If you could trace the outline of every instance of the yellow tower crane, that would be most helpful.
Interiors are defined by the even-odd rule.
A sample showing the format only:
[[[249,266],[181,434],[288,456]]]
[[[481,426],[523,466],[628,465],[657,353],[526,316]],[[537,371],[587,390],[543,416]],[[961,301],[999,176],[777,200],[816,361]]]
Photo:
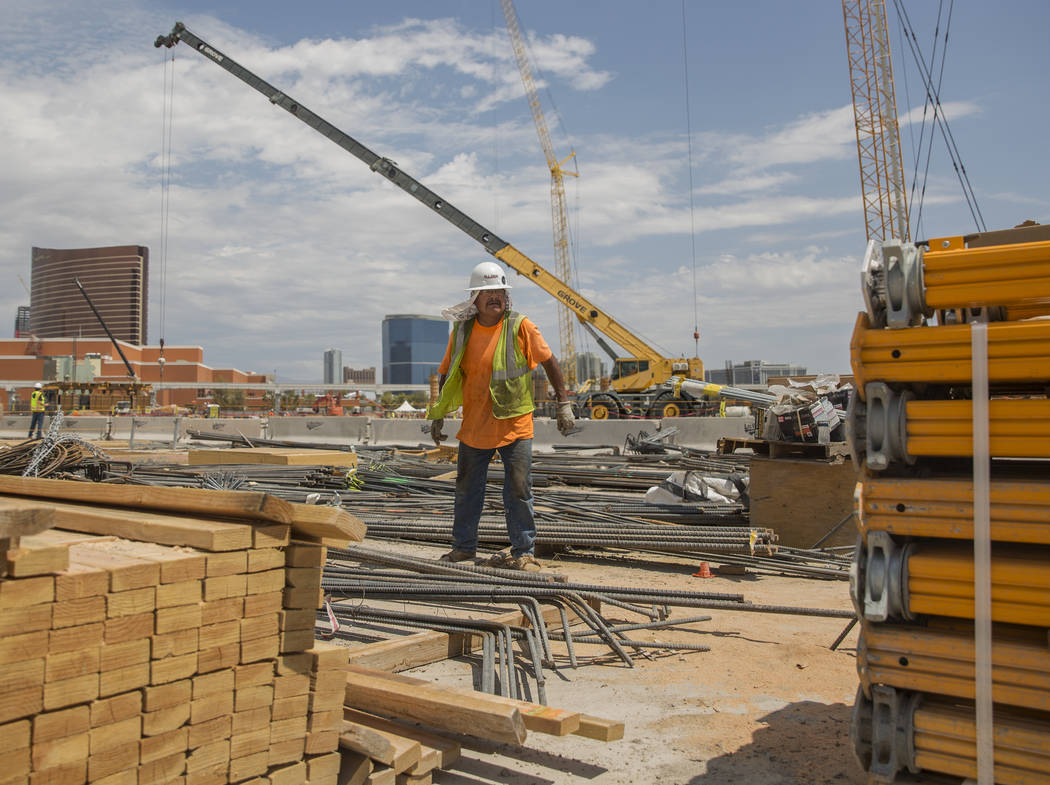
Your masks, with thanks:
[[[568,224],[564,182],[564,175],[579,176],[576,172],[563,170],[563,166],[575,156],[574,151],[561,161],[557,158],[541,105],[518,18],[512,0],[500,0],[525,92],[551,177],[551,201],[555,266],[556,275],[570,286],[572,281],[568,231]],[[577,376],[574,331],[574,313],[569,306],[558,307],[558,317],[561,346],[561,366],[569,388],[574,391],[577,386]]]
[[[904,241],[910,240],[908,211],[904,181],[893,75],[890,53],[884,0],[842,0],[853,102],[867,239],[882,241],[894,239]]]

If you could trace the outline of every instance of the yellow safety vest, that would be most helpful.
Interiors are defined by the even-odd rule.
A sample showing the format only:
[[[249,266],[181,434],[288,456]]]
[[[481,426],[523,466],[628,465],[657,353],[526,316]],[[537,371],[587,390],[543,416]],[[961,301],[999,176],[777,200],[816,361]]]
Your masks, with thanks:
[[[529,368],[517,337],[524,315],[509,310],[503,316],[502,327],[494,352],[489,388],[493,404],[493,415],[498,419],[508,419],[532,412],[535,408],[531,392]],[[458,323],[453,328],[452,360],[438,399],[427,411],[427,419],[439,419],[462,406],[463,373],[460,366],[476,318],[464,322]]]
[[[45,398],[44,393],[40,390],[36,390],[32,393],[30,402],[31,404],[31,411],[35,412],[39,411],[41,412],[45,411]]]

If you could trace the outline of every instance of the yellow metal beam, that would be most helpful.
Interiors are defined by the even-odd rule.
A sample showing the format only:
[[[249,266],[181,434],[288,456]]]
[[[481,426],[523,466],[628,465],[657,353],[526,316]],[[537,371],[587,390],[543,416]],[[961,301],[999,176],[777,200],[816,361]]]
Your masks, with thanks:
[[[939,773],[974,779],[977,772],[977,731],[973,701],[912,692],[879,685],[873,688],[871,697],[858,693],[851,734],[858,755],[869,772],[871,782],[894,782],[897,774],[907,769],[922,774]],[[1047,785],[1050,768],[1050,718],[1046,713],[995,704],[991,739],[994,764],[993,780],[999,785]]]
[[[971,329],[969,325],[952,325],[906,329],[870,329],[867,313],[859,313],[850,344],[852,369],[859,389],[873,381],[908,383],[918,382],[939,383],[969,383],[971,378]],[[1045,381],[1050,370],[1050,321],[996,322],[988,325],[988,373],[990,383]]]
[[[910,614],[973,619],[974,569],[971,546],[956,542],[940,542],[930,540],[915,544],[908,550],[904,567],[906,591],[903,605]],[[1050,555],[1048,549],[1029,545],[993,544],[991,570],[992,620],[998,622],[1050,627],[1050,572],[1046,568]]]
[[[859,527],[862,533],[869,531],[885,531],[896,536],[948,538],[970,540],[973,536],[973,486],[971,478],[940,479],[887,478],[865,478],[862,484],[859,507]],[[992,480],[990,491],[991,540],[995,541],[1050,544],[1050,479],[1033,480],[1023,481]]]
[[[956,705],[943,700],[927,699],[914,711],[914,763],[919,769],[976,779],[976,726],[973,707],[969,705]],[[994,780],[999,785],[1046,785],[1050,768],[1050,723],[1043,717],[997,707],[994,718]]]
[[[936,401],[909,400],[905,405],[906,419],[906,451],[911,456],[972,457],[972,402],[964,400]],[[1050,399],[994,399],[989,404],[990,453],[992,457],[1050,458]]]
[[[1050,241],[975,248],[955,248],[947,250],[930,250],[922,256],[925,307],[935,310],[942,309],[1005,306],[1032,306],[1043,303],[1042,313],[1050,313]]]
[[[894,687],[970,699],[975,698],[974,655],[974,633],[972,624],[958,625],[953,629],[937,629],[863,622],[858,654],[858,672],[866,694],[873,684],[885,684]],[[1047,648],[1045,633],[1041,630],[1000,626],[996,629],[992,647],[993,698],[995,702],[1050,712],[1050,652]]]

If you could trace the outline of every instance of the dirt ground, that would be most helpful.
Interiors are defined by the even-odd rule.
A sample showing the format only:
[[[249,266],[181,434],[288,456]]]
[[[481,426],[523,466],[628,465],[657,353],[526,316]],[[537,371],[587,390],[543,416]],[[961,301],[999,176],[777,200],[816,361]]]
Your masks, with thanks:
[[[564,646],[552,641],[559,671],[545,670],[548,705],[626,722],[625,737],[607,744],[575,736],[559,737],[530,733],[523,747],[467,739],[460,760],[448,772],[435,772],[434,782],[444,785],[548,785],[660,783],[664,785],[743,783],[750,785],[843,785],[868,781],[850,752],[849,723],[858,680],[855,668],[856,627],[834,652],[829,648],[847,624],[844,620],[780,614],[681,608],[673,608],[672,619],[709,615],[712,619],[669,629],[629,633],[636,639],[709,645],[710,652],[652,651],[652,660],[632,653],[634,668],[629,668],[602,646],[575,644],[580,667],[571,670]],[[743,594],[750,603],[849,610],[847,582],[750,575],[694,578],[698,563],[684,558],[635,554],[609,557],[564,557],[544,561],[548,568],[576,582]],[[471,686],[479,663],[474,657],[438,662],[410,672],[448,686]],[[629,611],[606,605],[602,612],[610,621],[631,623],[642,620]],[[441,551],[424,546],[382,543],[396,551],[435,557]],[[536,686],[529,676],[526,688]]]

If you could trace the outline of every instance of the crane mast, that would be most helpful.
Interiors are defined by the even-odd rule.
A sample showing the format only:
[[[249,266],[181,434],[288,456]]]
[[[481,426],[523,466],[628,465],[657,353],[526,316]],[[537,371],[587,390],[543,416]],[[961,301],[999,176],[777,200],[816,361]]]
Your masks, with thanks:
[[[518,18],[512,0],[500,0],[511,42],[532,116],[551,176],[551,202],[555,267],[555,274],[568,284],[572,281],[564,175],[578,176],[576,172],[565,171],[562,166],[575,156],[574,151],[560,162],[555,154],[551,137],[541,105]],[[576,357],[573,314],[567,307],[558,308],[558,319],[563,371],[570,389],[575,389],[577,385]]]
[[[842,0],[852,94],[867,239],[881,241],[895,239],[906,241],[910,239],[908,211],[903,173],[895,93],[884,0]]]

